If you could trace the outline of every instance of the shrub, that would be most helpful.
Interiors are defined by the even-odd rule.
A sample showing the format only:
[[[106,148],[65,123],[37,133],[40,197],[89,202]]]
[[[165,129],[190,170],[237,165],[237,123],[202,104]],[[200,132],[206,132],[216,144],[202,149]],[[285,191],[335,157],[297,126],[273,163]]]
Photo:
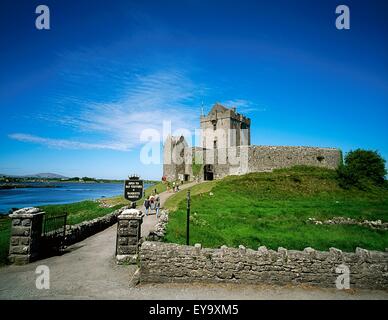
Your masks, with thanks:
[[[337,170],[338,180],[341,187],[345,188],[356,187],[360,189],[367,189],[372,186],[382,186],[386,184],[385,180],[385,176],[387,172],[385,168],[385,161],[377,151],[357,149],[348,153],[345,158],[344,164],[340,165]]]

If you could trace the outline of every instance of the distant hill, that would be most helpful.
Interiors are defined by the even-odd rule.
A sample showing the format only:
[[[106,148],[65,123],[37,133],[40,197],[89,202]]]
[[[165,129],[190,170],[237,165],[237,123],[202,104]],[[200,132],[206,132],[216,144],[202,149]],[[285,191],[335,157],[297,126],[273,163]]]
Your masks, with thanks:
[[[52,178],[53,180],[53,178],[58,179],[67,179],[68,177],[58,174],[52,173],[39,173],[37,174],[26,176],[29,177],[48,178]]]
[[[25,175],[21,176],[4,174],[0,174],[0,176],[12,177],[23,178],[39,178],[58,179],[68,179],[68,177],[61,175],[53,173],[36,173],[38,174]]]

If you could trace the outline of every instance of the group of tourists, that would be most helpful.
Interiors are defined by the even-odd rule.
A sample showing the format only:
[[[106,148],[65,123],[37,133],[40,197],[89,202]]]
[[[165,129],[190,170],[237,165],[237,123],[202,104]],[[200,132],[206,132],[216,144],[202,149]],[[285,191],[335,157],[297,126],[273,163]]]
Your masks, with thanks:
[[[179,182],[181,183],[173,181],[171,184],[171,182],[167,182],[167,187],[166,185],[167,191],[168,192],[175,192],[173,193],[180,191],[180,185],[183,185],[183,181]]]
[[[148,215],[148,214],[152,212],[152,210],[155,210],[157,219],[159,217],[160,203],[160,197],[157,193],[156,188],[151,195],[144,200],[145,213],[147,217]]]
[[[184,183],[183,177],[182,179],[181,177],[176,181],[168,181],[166,176],[163,176],[162,179],[163,184],[167,185],[166,186],[167,192],[175,192],[173,193],[180,191],[180,185],[181,187]]]

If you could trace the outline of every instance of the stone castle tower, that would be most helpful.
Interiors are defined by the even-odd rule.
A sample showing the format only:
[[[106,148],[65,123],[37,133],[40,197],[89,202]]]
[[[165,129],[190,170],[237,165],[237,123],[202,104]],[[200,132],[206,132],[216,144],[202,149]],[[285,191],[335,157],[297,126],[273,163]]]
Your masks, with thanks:
[[[202,130],[202,147],[208,149],[217,149],[235,147],[242,145],[250,145],[250,130],[251,120],[248,118],[236,112],[236,108],[229,109],[218,103],[216,103],[207,116],[200,116],[200,126]]]
[[[220,104],[216,103],[207,115],[200,115],[201,145],[196,147],[189,147],[183,136],[179,137],[168,136],[164,145],[164,154],[163,175],[168,181],[181,180],[189,181],[194,180],[208,180],[219,179],[229,175],[239,175],[254,172],[271,171],[275,169],[302,165],[315,166],[336,169],[342,161],[342,154],[340,150],[335,148],[329,148],[293,146],[261,146],[251,145],[251,119],[237,112],[235,108],[228,108]]]

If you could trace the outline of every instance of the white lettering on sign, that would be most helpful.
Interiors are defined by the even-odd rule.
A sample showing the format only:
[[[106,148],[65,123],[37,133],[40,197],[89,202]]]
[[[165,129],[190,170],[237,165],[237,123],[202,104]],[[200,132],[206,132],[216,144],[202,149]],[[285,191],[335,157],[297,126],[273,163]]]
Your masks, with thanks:
[[[124,190],[124,197],[128,200],[132,201],[136,201],[142,197],[143,195],[143,180],[127,180],[125,181]]]

